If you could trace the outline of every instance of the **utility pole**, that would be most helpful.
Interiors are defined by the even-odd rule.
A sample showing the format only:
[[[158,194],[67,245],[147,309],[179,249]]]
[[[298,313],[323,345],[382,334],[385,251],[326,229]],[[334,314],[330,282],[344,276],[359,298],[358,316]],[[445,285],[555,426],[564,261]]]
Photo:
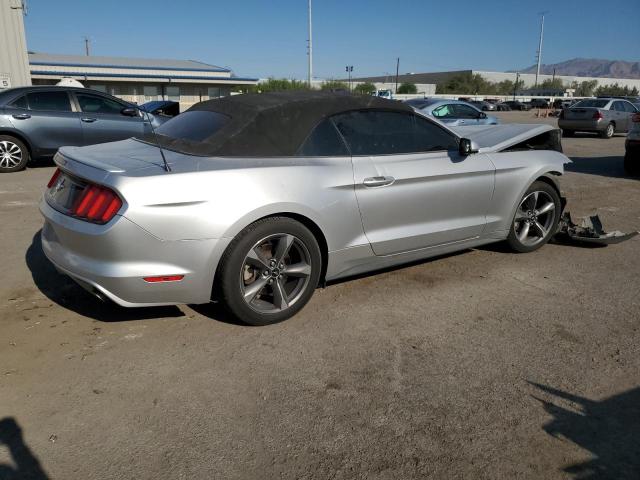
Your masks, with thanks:
[[[308,0],[308,82],[309,88],[311,88],[312,82],[313,71],[312,62],[312,5],[312,0]]]
[[[85,36],[84,39],[85,46],[85,50],[86,56],[90,56],[90,42],[89,38]]]
[[[514,85],[513,98],[514,102],[516,98],[516,92],[518,87],[519,81],[519,76],[520,76],[519,72],[516,72],[516,80]]]
[[[536,88],[538,84],[538,78],[540,74],[540,69],[542,57],[543,40],[544,32],[544,20],[546,12],[541,12],[541,25],[539,42],[539,46],[537,54],[537,64],[535,82]]]
[[[395,86],[395,92],[393,93],[397,94],[398,86],[399,67],[399,63],[400,59],[398,56],[397,61],[396,69]]]

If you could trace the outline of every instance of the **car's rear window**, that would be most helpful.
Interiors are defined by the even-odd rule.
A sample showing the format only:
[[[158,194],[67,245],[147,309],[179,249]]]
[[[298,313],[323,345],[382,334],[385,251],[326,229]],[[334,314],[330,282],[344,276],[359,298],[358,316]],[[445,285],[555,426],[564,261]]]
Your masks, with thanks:
[[[573,105],[572,108],[581,108],[579,107],[588,108],[604,108],[609,102],[609,100],[588,99],[582,100]]]
[[[171,119],[159,127],[156,131],[159,134],[173,139],[200,142],[213,135],[229,122],[230,117],[226,115],[211,111],[196,111],[188,111]]]

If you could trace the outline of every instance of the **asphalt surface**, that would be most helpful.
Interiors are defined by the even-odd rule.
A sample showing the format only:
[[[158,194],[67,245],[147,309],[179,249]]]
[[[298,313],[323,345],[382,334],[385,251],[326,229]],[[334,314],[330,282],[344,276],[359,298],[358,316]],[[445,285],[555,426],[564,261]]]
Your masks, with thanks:
[[[498,246],[469,251],[332,285],[318,292],[301,314],[281,324],[259,328],[236,325],[214,306],[126,310],[101,304],[54,270],[44,257],[38,239],[42,221],[36,205],[53,168],[46,163],[19,173],[0,175],[1,262],[0,303],[0,479],[261,479],[432,478],[507,479],[640,479],[640,361],[639,238],[603,249],[551,244],[532,254],[512,254]],[[624,135],[608,140],[587,135],[563,140],[566,153],[575,160],[562,182],[574,216],[598,213],[609,229],[640,230],[640,180],[625,178],[622,166]],[[532,112],[498,113],[506,121],[537,122]]]

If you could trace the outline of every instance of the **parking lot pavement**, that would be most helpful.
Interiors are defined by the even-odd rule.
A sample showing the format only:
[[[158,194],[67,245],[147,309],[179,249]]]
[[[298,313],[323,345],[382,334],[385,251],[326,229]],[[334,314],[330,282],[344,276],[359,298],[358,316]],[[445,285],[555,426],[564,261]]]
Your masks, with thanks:
[[[42,223],[36,203],[54,168],[43,165],[19,173],[0,175],[0,220],[2,227],[2,279],[0,286],[0,444],[0,477],[72,479],[347,478],[389,479],[408,478],[536,479],[595,478],[637,479],[640,468],[640,360],[639,239],[606,248],[585,248],[551,244],[532,254],[515,255],[497,246],[478,249],[340,283],[319,291],[301,314],[281,324],[256,329],[234,324],[213,306],[125,310],[99,303],[64,277],[57,274],[44,257],[37,237]],[[624,136],[607,140],[585,135],[563,140],[565,151],[574,161],[562,183],[573,215],[599,214],[609,228],[627,231],[640,228],[640,180],[625,178],[622,166]],[[500,112],[503,121],[555,123],[555,119],[536,119],[531,112]]]

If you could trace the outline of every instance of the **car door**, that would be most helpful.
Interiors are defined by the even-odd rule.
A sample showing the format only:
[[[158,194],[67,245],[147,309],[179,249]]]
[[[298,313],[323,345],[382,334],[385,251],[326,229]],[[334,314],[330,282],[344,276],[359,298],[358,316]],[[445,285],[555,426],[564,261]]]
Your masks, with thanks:
[[[60,89],[48,91],[44,90],[32,91],[14,100],[6,107],[5,111],[14,127],[25,135],[28,139],[33,149],[34,156],[51,156],[62,146],[68,145],[73,146],[82,145],[82,132],[78,113],[73,111],[71,102],[67,91]]]
[[[637,111],[636,107],[631,103],[627,101],[623,101],[625,102],[622,102],[623,107],[626,113],[626,126],[624,132],[628,132],[632,125],[632,117]]]
[[[352,155],[355,189],[365,233],[376,255],[389,255],[471,239],[481,234],[486,222],[486,214],[494,186],[494,168],[487,155],[479,154],[462,157],[458,152],[458,140],[451,132],[420,116],[410,113],[375,110],[349,112],[332,118],[349,147]]]
[[[628,129],[630,116],[625,107],[626,102],[622,101],[614,101],[611,107],[614,116],[613,118],[616,124],[616,132],[626,132]]]
[[[91,93],[75,92],[75,97],[79,108],[83,135],[83,144],[88,145],[121,140],[135,136],[140,136],[144,135],[148,126],[140,112],[129,105],[108,97]],[[126,114],[122,112],[128,112],[133,114]]]
[[[468,105],[460,104],[453,105],[455,114],[461,121],[460,125],[478,125],[480,122],[481,112],[472,107]]]

